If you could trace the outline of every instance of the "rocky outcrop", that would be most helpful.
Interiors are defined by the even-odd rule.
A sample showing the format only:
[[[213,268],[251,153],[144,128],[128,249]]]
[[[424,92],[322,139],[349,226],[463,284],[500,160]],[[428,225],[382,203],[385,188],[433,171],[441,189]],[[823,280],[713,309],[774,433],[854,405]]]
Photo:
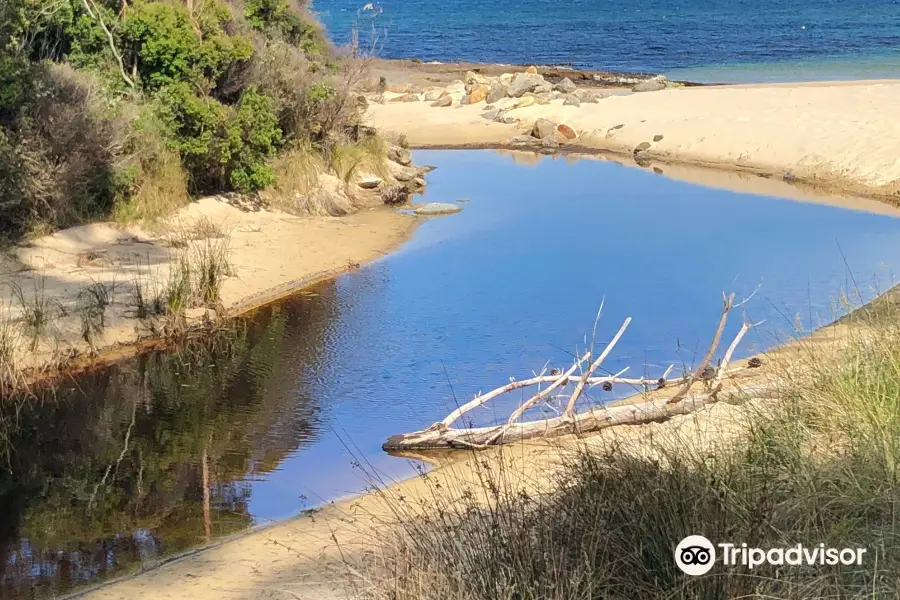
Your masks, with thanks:
[[[412,162],[412,158],[409,150],[397,145],[392,145],[389,149],[387,155],[388,160],[403,166],[409,166]]]

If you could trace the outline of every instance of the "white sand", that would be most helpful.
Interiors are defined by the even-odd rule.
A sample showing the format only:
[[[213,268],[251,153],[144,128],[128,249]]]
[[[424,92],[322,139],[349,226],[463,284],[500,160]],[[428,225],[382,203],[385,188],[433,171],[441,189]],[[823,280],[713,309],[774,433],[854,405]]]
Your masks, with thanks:
[[[506,114],[520,120],[519,126],[489,122],[481,117],[485,104],[433,109],[428,102],[371,104],[368,117],[375,126],[404,133],[414,147],[461,146],[468,144],[502,144],[511,136],[528,131],[539,116],[569,125],[580,135],[576,143],[587,148],[629,154],[642,142],[652,143],[648,154],[656,159],[730,168],[751,169],[780,175],[789,172],[799,179],[828,185],[840,190],[900,198],[900,81],[674,88],[662,91],[609,97],[596,104],[563,107],[562,100],[516,109]],[[661,142],[652,142],[656,135],[663,135]]]

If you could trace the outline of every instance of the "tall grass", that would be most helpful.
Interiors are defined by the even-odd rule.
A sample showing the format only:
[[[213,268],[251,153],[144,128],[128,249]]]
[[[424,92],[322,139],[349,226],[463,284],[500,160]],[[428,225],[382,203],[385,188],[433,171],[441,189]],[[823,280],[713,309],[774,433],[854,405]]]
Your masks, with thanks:
[[[900,591],[900,331],[896,318],[873,327],[860,325],[849,348],[838,351],[805,346],[803,360],[812,370],[780,373],[784,388],[779,399],[726,408],[742,433],[724,446],[714,433],[688,428],[665,443],[650,437],[639,445],[583,445],[563,462],[550,492],[536,491],[508,473],[497,472],[490,462],[477,459],[479,483],[471,489],[449,491],[432,482],[426,510],[393,499],[391,506],[400,530],[376,549],[370,577],[359,581],[358,593],[367,598],[497,600],[631,598],[665,599],[762,598],[897,598]],[[687,577],[675,566],[673,549],[682,538],[695,534],[719,541],[764,548],[808,546],[867,548],[863,565],[726,567],[719,563],[705,576]]]

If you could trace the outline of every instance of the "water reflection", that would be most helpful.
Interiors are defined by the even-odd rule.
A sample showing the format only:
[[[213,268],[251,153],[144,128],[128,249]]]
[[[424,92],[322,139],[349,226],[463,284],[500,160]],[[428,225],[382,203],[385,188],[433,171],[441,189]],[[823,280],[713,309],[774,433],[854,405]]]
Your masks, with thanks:
[[[317,362],[330,320],[334,319],[333,284],[323,284],[314,296],[305,296],[260,311],[231,331],[183,344],[174,352],[153,352],[68,383],[36,400],[6,402],[0,411],[5,452],[0,477],[0,543],[5,556],[0,561],[0,589],[4,598],[25,598],[66,591],[73,586],[139,567],[145,561],[186,550],[213,538],[243,530],[254,522],[248,507],[251,490],[249,479],[261,477],[276,467],[288,453],[315,439],[321,425],[318,405],[297,384],[301,368]]]

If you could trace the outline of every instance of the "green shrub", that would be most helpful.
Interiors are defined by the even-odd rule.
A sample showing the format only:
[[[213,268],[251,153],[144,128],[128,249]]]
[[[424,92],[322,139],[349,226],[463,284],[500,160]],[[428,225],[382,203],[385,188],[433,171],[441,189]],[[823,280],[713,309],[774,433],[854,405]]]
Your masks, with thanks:
[[[211,3],[212,8],[205,11],[197,24],[193,23],[186,7],[180,4],[139,0],[130,7],[122,24],[121,34],[130,63],[135,64],[144,86],[151,90],[186,81],[207,91],[213,89],[221,76],[236,62],[248,60],[254,51],[249,41],[241,37],[227,35],[223,28],[231,18],[228,12],[220,10],[216,3]],[[195,28],[200,27],[201,38]]]
[[[319,27],[312,22],[305,10],[304,5],[296,2],[292,4],[287,0],[246,0],[244,15],[251,27],[274,38],[279,38],[311,55],[323,55],[325,49],[324,38]]]

